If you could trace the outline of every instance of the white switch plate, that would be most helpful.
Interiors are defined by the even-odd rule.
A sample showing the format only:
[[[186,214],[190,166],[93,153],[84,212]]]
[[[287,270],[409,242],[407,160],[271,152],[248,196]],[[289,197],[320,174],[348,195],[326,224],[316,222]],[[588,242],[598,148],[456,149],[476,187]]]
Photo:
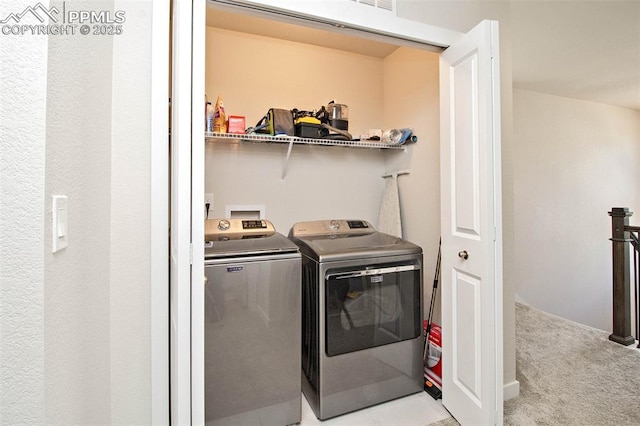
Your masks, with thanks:
[[[67,247],[68,243],[68,197],[63,195],[54,195],[52,198],[52,252],[55,253]]]

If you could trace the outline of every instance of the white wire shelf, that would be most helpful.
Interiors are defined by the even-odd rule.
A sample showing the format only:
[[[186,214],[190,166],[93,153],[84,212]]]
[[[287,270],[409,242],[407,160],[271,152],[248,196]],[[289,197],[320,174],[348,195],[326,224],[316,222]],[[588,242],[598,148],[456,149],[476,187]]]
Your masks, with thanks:
[[[254,134],[235,134],[206,132],[205,137],[207,141],[215,141],[237,143],[266,143],[289,144],[315,145],[332,146],[338,146],[358,148],[393,149],[404,149],[405,145],[392,145],[377,141],[369,140],[360,140],[352,141],[342,140],[320,139],[306,138],[286,136],[277,136]]]
[[[205,132],[205,140],[218,143],[222,142],[233,143],[261,143],[284,144],[288,145],[286,156],[283,167],[281,178],[284,182],[293,144],[308,145],[336,146],[360,148],[390,149],[405,150],[405,145],[392,145],[376,141],[367,140],[365,141],[348,141],[342,140],[320,139],[305,138],[286,136],[277,136],[254,134],[235,134],[221,133]]]

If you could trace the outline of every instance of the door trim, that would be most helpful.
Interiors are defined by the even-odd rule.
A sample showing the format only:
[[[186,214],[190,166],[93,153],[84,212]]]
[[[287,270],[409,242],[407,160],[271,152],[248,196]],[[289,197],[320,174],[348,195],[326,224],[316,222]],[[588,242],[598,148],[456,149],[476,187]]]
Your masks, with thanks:
[[[205,345],[204,330],[204,241],[205,202],[204,167],[205,149],[204,130],[205,60],[206,0],[193,0],[192,19],[193,23],[192,42],[192,107],[191,170],[191,245],[192,249],[191,288],[191,378],[192,382],[191,389],[192,395],[201,395],[201,398],[192,398],[191,410],[192,424],[205,424],[205,408],[204,393],[205,389],[204,366],[204,349]]]
[[[150,293],[151,313],[151,419],[152,425],[168,424],[170,399],[169,374],[169,272],[167,261],[169,250],[169,237],[167,232],[169,225],[169,144],[168,137],[169,121],[168,117],[169,43],[170,1],[166,0],[152,3],[151,66],[152,71],[151,78],[151,213],[150,221],[151,279]]]
[[[192,211],[192,156],[194,152],[193,141],[197,139],[203,144],[202,137],[204,128],[203,119],[200,127],[192,128],[196,116],[193,112],[193,85],[198,86],[198,81],[194,81],[193,65],[200,63],[193,56],[193,36],[197,31],[194,26],[193,17],[196,10],[202,11],[202,7],[196,7],[196,3],[204,4],[204,0],[182,1],[172,0],[172,62],[171,168],[170,269],[170,422],[174,424],[192,424],[200,417],[192,417],[193,406],[192,389],[193,383],[191,322],[192,318],[192,223],[200,222],[197,213]],[[203,58],[203,52],[197,55]],[[200,30],[204,32],[204,24]],[[199,97],[201,103],[204,97]]]

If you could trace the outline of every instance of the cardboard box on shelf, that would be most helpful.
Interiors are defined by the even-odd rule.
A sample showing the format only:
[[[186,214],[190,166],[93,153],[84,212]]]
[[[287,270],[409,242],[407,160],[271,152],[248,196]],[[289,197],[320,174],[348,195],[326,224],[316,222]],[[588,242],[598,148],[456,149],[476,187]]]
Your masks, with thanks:
[[[245,134],[245,116],[234,116],[230,115],[229,117],[228,115],[227,133],[238,134]]]

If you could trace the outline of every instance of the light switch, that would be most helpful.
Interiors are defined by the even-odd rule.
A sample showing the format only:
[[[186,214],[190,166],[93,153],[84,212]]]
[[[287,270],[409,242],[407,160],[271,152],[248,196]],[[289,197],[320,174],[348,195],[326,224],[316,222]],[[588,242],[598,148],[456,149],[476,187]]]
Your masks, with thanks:
[[[52,252],[55,253],[67,247],[68,243],[68,197],[63,195],[54,195],[52,198]]]

